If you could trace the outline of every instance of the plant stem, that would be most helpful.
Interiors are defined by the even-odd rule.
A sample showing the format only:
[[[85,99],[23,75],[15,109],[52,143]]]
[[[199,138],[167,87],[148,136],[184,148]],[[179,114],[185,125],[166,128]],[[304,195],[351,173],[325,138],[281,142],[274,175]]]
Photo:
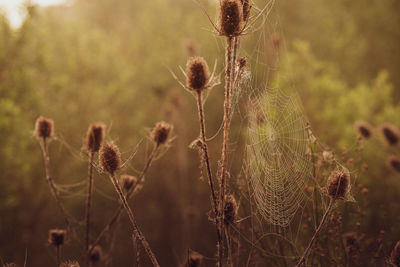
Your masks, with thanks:
[[[138,226],[132,211],[129,206],[127,200],[122,191],[116,179],[115,174],[116,173],[113,173],[109,175],[114,186],[127,213],[133,228],[133,233],[134,235],[141,243],[149,257],[153,265],[154,266],[159,267],[158,261],[157,260],[154,254],[151,249],[149,244],[141,231]]]
[[[335,200],[331,198],[330,201],[329,205],[322,218],[320,223],[313,236],[308,245],[301,258],[296,266],[297,267],[302,266],[305,262],[308,255],[309,251],[313,245],[313,244],[327,219],[330,212],[332,208],[335,201]]]
[[[211,191],[212,200],[213,200],[212,204],[215,216],[216,222],[216,229],[218,241],[217,247],[219,251],[219,249],[222,245],[222,236],[219,228],[219,224],[218,207],[217,200],[214,188],[210,163],[207,142],[206,144],[205,123],[203,106],[202,97],[202,93],[198,91],[197,98],[198,113],[200,125],[200,132],[202,143],[202,148],[204,152],[204,159],[200,159],[205,161],[206,165],[209,183]],[[222,258],[220,263],[221,265],[222,263]]]
[[[93,170],[94,156],[95,152],[90,152],[89,155],[89,167],[88,171],[87,190],[86,213],[85,214],[86,229],[85,242],[86,240],[85,247],[85,256],[86,254],[85,260],[86,266],[88,266],[89,258],[89,254],[88,252],[90,240],[89,241],[90,221],[90,214],[91,202],[93,187]]]
[[[61,249],[59,245],[56,246],[57,262],[57,267],[60,267],[61,261],[61,251],[60,251]]]

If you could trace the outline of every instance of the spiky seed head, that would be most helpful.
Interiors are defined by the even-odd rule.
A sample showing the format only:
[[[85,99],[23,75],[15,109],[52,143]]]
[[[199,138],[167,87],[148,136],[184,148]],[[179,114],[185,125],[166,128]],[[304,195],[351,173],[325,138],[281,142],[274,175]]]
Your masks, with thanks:
[[[186,68],[186,86],[192,90],[200,92],[206,88],[209,81],[210,75],[208,66],[204,58],[200,57],[192,57],[187,61]]]
[[[173,129],[173,126],[170,124],[162,121],[157,123],[156,124],[152,131],[151,136],[152,140],[158,145],[162,145],[166,143],[167,143]]]
[[[226,225],[228,225],[235,222],[236,218],[237,218],[238,208],[236,201],[233,195],[228,195],[225,197],[224,216],[224,221]]]
[[[53,136],[54,132],[54,124],[53,120],[40,116],[36,121],[35,126],[35,128],[34,132],[36,137],[41,138],[50,138]]]
[[[66,230],[62,229],[51,229],[49,232],[49,237],[48,242],[53,245],[55,246],[59,246],[63,245],[66,237]]]
[[[330,197],[335,200],[344,198],[348,192],[350,188],[350,175],[348,171],[346,170],[338,170],[332,172],[327,182],[326,189],[327,187],[327,192]]]
[[[393,265],[399,267],[400,265],[400,241],[398,241],[393,249],[391,253],[391,257],[390,260]]]
[[[399,172],[400,172],[400,158],[395,156],[390,156],[388,160],[388,164],[394,171]]]
[[[90,260],[92,263],[96,263],[100,261],[102,257],[102,250],[100,246],[99,245],[95,245],[97,246],[94,246],[90,253]]]
[[[386,141],[389,145],[395,146],[399,142],[400,136],[399,131],[395,126],[387,124],[384,124],[381,128],[382,133]]]
[[[104,135],[104,131],[105,127],[104,124],[98,123],[94,123],[89,126],[86,137],[86,141],[85,142],[87,150],[91,152],[98,152],[104,139],[105,133]]]
[[[219,23],[219,29],[220,33],[224,36],[231,37],[237,36],[241,33],[242,29],[243,19],[243,8],[242,4],[240,0],[220,0]]]
[[[111,174],[111,175],[115,173],[121,166],[121,161],[120,152],[117,146],[113,144],[107,143],[101,146],[99,155],[100,165],[104,171],[105,171]]]
[[[199,252],[191,251],[188,257],[188,258],[187,262],[185,266],[190,267],[196,267],[200,266],[202,262],[204,257],[201,254],[197,253]]]
[[[250,16],[250,8],[251,10],[250,0],[241,0],[241,1],[243,8],[243,21],[246,22],[247,22]]]
[[[75,261],[65,261],[67,262],[62,262],[60,266],[61,267],[80,267],[79,263]]]
[[[356,124],[356,128],[358,133],[361,138],[368,139],[372,136],[373,130],[372,132],[372,128],[369,123],[364,122],[360,122]]]
[[[125,175],[121,175],[120,178],[121,187],[127,192],[133,187],[136,186],[138,179],[134,176],[129,175],[127,174],[123,174]]]

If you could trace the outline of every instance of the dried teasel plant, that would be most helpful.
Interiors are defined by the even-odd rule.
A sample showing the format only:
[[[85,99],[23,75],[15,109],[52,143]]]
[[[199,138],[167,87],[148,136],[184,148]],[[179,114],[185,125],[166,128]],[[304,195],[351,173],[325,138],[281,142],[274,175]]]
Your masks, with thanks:
[[[60,229],[51,229],[49,232],[49,236],[48,240],[49,244],[50,244],[56,247],[57,261],[57,266],[60,266],[61,260],[61,246],[63,246],[66,238],[66,230]]]
[[[400,134],[398,129],[394,126],[389,124],[385,124],[381,126],[381,133],[388,145],[392,146],[396,146],[398,143],[400,138]]]
[[[356,129],[358,133],[359,137],[360,138],[365,139],[369,139],[372,137],[373,133],[373,128],[369,123],[363,122],[358,122],[356,125]]]

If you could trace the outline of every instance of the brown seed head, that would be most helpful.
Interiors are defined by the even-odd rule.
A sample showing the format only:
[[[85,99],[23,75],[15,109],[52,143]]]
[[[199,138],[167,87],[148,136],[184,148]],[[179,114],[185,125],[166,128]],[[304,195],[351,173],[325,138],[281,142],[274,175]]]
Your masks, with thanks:
[[[333,171],[330,176],[327,182],[326,188],[327,188],[328,195],[334,200],[344,198],[350,188],[350,175],[348,171],[346,170],[341,170],[339,171]]]
[[[59,246],[63,245],[66,237],[66,230],[60,229],[51,229],[49,232],[49,237],[48,242],[53,245],[55,246]]]
[[[395,146],[399,142],[400,136],[398,129],[394,126],[392,125],[386,124],[381,127],[381,129],[382,133],[386,141],[389,145]]]
[[[53,120],[45,118],[41,116],[36,120],[35,127],[35,128],[34,132],[36,137],[41,138],[51,138],[53,135],[54,128],[54,124]]]
[[[250,14],[251,5],[250,4],[250,0],[241,0],[241,1],[243,8],[243,19],[246,23],[248,21]]]
[[[90,253],[90,260],[92,263],[96,263],[100,261],[102,257],[102,250],[100,246],[98,245],[94,246]]]
[[[388,160],[388,164],[394,171],[399,172],[400,172],[400,158],[395,156],[390,156]]]
[[[129,175],[127,174],[123,174],[125,175],[121,175],[120,178],[121,187],[127,192],[133,187],[136,186],[138,179],[134,176]]]
[[[390,260],[393,265],[399,267],[400,265],[400,241],[398,241],[393,249],[391,253],[391,257]]]
[[[152,131],[151,136],[152,140],[158,145],[162,145],[166,143],[167,143],[168,140],[173,129],[173,126],[170,124],[162,121],[157,123],[156,124]]]
[[[104,139],[104,131],[105,127],[103,124],[97,123],[95,124],[91,124],[88,129],[86,139],[86,147],[88,151],[93,152],[98,152]]]
[[[115,173],[114,172],[120,168],[121,164],[120,152],[117,146],[107,143],[109,144],[103,144],[100,149],[99,159],[100,161],[100,165],[104,171],[105,171],[111,174],[111,175]]]
[[[200,92],[206,88],[209,81],[210,75],[208,66],[204,58],[200,57],[192,57],[187,61],[186,68],[186,75],[187,77],[186,82],[186,86],[192,90],[194,90]]]
[[[224,216],[224,221],[226,225],[228,225],[235,222],[237,215],[238,211],[238,207],[235,199],[233,195],[227,195],[225,199]]]
[[[240,0],[220,0],[219,23],[219,30],[221,35],[229,37],[237,36],[241,33],[242,29],[243,19],[243,8],[242,4]]]
[[[75,261],[65,261],[67,262],[62,262],[60,266],[61,267],[80,267],[79,263]]]
[[[368,139],[372,136],[373,131],[372,130],[372,126],[371,128],[370,124],[364,122],[360,122],[356,124],[356,128],[358,133],[361,138]]]

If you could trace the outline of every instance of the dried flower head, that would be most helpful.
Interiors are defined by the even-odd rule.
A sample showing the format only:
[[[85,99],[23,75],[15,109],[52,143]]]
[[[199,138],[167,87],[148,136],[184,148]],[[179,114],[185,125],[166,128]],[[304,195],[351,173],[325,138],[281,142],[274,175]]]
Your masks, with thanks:
[[[100,246],[98,245],[97,245],[92,248],[94,249],[91,249],[90,256],[90,260],[92,263],[96,263],[100,261],[102,257],[102,250]]]
[[[170,124],[162,121],[157,123],[156,124],[152,131],[151,136],[152,140],[158,145],[162,145],[166,143],[167,143],[168,140],[173,129],[173,126]]]
[[[86,142],[85,142],[87,150],[91,152],[98,152],[104,139],[104,131],[105,127],[104,125],[100,123],[95,123],[97,124],[91,124],[88,129],[86,138]]]
[[[238,208],[236,201],[233,195],[228,195],[225,197],[224,216],[224,221],[226,225],[228,225],[235,222],[236,218],[237,218]]]
[[[251,10],[250,0],[241,0],[241,1],[243,8],[243,19],[246,23],[247,22],[250,16],[250,8]]]
[[[104,171],[105,171],[111,174],[115,174],[113,173],[120,168],[121,164],[120,152],[117,146],[116,145],[107,143],[102,145],[100,151],[99,160],[100,158],[100,165]]]
[[[372,126],[371,128],[370,124],[364,122],[360,122],[356,124],[356,128],[358,133],[361,138],[368,139],[372,136],[373,131],[372,130]]]
[[[188,257],[187,262],[185,266],[190,267],[196,267],[200,266],[204,257],[202,255],[197,252],[193,251],[191,251]]]
[[[342,170],[338,171],[333,171],[330,176],[327,182],[326,188],[327,188],[328,195],[334,200],[344,198],[348,192],[350,188],[350,175],[348,171],[346,170]]]
[[[53,245],[55,246],[59,246],[63,245],[66,237],[66,230],[60,229],[51,229],[49,232],[49,237],[48,242]]]
[[[34,132],[36,137],[41,138],[51,138],[53,135],[54,128],[54,124],[53,120],[45,118],[41,116],[36,120],[35,127],[35,128]]]
[[[206,88],[210,78],[210,75],[208,66],[204,58],[200,57],[192,57],[187,61],[186,68],[186,85],[189,89],[194,90],[200,92]]]
[[[241,33],[242,29],[243,19],[243,8],[242,4],[240,0],[220,0],[219,23],[219,30],[221,35],[229,37],[237,36]]]
[[[67,262],[62,262],[60,265],[60,267],[80,267],[79,263],[76,261],[65,261]]]
[[[395,156],[390,156],[388,160],[388,164],[394,171],[399,172],[400,172],[400,158]]]
[[[397,267],[400,266],[400,241],[398,241],[393,249],[391,253],[390,261],[392,265],[397,266]]]
[[[381,129],[382,133],[385,139],[388,144],[394,146],[399,142],[400,136],[398,129],[394,126],[392,125],[386,124],[381,127]]]
[[[127,192],[133,187],[136,186],[138,179],[134,176],[129,175],[127,174],[123,174],[125,175],[121,175],[120,178],[121,187]]]

